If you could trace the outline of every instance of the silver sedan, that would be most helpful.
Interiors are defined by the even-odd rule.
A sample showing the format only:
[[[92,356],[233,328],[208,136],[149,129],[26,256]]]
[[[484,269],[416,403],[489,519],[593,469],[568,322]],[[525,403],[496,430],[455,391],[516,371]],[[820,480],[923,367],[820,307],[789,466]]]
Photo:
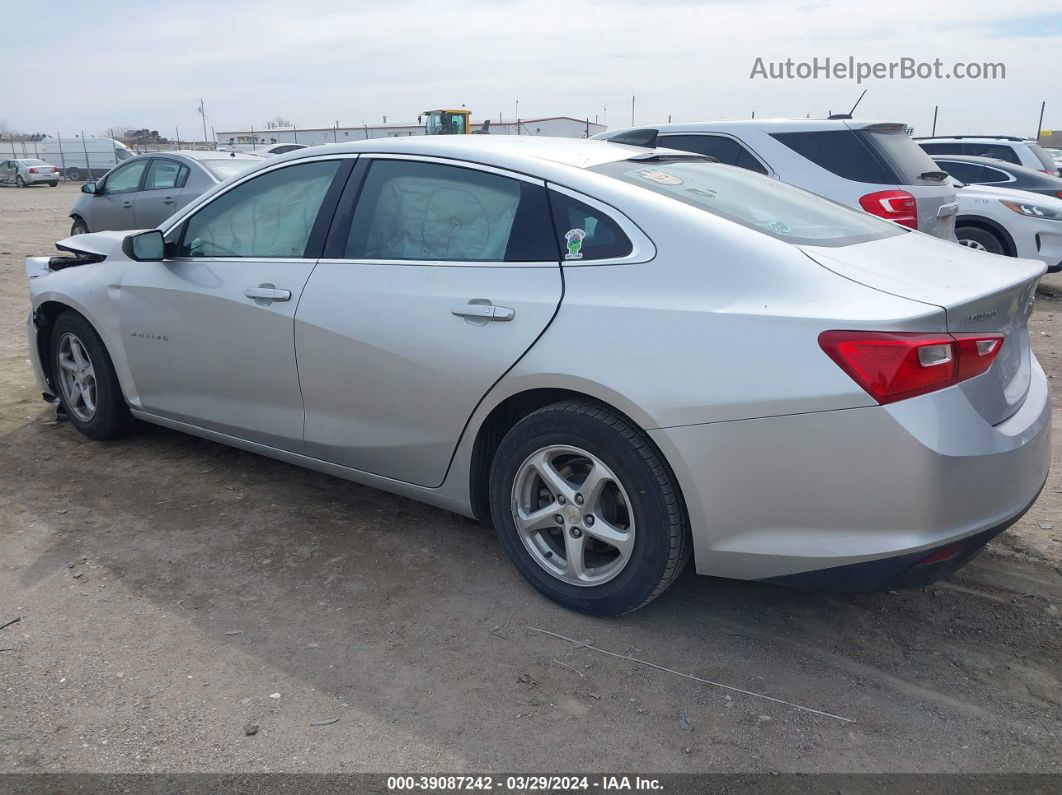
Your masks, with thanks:
[[[1043,263],[975,253],[752,173],[686,153],[570,139],[451,136],[369,141],[290,152],[213,189],[151,231],[86,235],[60,242],[69,257],[30,257],[30,350],[42,388],[88,438],[112,439],[148,421],[417,499],[492,524],[516,568],[537,590],[573,609],[604,616],[631,611],[660,595],[692,559],[699,573],[801,586],[862,591],[923,585],[955,571],[1020,516],[1035,499],[1049,470],[1051,405],[1046,377],[1030,350],[1027,320]]]
[[[215,185],[262,162],[262,158],[246,154],[190,150],[192,151],[147,153],[124,161],[97,181],[82,184],[82,194],[69,213],[72,222],[71,235],[108,230],[124,230],[154,227]]]
[[[37,184],[47,184],[53,187],[57,186],[60,176],[60,169],[43,160],[35,158],[25,158],[21,159],[12,159],[0,161],[0,184],[4,184],[22,188]]]

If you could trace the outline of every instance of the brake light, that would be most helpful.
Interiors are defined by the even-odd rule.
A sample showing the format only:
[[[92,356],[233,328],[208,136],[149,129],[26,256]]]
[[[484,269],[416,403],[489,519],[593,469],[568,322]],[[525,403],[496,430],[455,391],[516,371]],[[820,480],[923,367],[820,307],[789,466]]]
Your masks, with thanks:
[[[988,370],[1004,343],[1004,335],[853,331],[825,331],[818,336],[819,343],[824,352],[862,388],[880,404],[886,404],[945,388],[981,374]]]
[[[52,173],[57,174],[61,173],[60,172],[60,169],[57,167],[53,167],[52,169]]]
[[[914,196],[904,190],[887,190],[873,193],[862,196],[859,201],[861,207],[867,212],[880,217],[914,229],[918,229],[917,204]]]
[[[32,167],[28,168],[28,173],[33,174],[39,173],[38,172],[38,171],[35,167]]]

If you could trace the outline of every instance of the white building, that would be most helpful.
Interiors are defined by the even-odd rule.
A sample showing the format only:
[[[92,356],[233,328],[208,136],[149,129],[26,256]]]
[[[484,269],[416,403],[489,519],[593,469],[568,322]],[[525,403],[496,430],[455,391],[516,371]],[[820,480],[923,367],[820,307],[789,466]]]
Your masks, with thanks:
[[[364,125],[352,127],[302,128],[285,128],[252,130],[216,131],[216,138],[218,146],[240,150],[251,149],[255,146],[291,142],[309,145],[355,141],[364,139],[424,135],[423,124],[380,125]],[[554,116],[541,118],[491,121],[489,127],[490,134],[511,135],[535,135],[561,137],[586,138],[607,130],[606,126],[592,121],[565,116]],[[472,121],[471,125],[473,132],[483,129],[483,122]]]

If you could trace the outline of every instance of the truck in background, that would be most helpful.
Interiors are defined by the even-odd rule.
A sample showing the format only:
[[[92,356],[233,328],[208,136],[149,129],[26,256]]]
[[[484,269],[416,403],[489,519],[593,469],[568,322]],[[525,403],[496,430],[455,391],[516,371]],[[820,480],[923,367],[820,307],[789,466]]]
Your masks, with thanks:
[[[9,155],[12,159],[27,158],[39,158],[59,168],[61,174],[71,181],[99,178],[116,165],[135,156],[135,152],[121,142],[114,139],[98,137],[58,138],[49,137],[36,141],[7,141],[0,143],[0,158]]]

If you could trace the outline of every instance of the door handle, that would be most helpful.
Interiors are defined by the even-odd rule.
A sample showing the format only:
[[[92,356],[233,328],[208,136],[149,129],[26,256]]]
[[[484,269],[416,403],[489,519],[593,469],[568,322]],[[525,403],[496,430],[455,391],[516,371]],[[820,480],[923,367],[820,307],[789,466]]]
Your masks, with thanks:
[[[130,209],[134,206],[131,202],[126,200],[125,202],[124,200],[122,205],[124,209]]]
[[[291,292],[283,289],[278,289],[271,285],[262,285],[257,287],[249,288],[245,291],[245,297],[260,301],[289,301],[291,298]]]
[[[483,323],[490,321],[506,322],[512,320],[515,316],[515,310],[509,307],[497,306],[487,303],[469,303],[467,304],[455,305],[451,307],[451,313],[456,316],[465,318],[472,322],[479,321]]]
[[[165,197],[162,201],[162,203],[167,205],[171,205],[175,203],[175,199],[172,197]]]

